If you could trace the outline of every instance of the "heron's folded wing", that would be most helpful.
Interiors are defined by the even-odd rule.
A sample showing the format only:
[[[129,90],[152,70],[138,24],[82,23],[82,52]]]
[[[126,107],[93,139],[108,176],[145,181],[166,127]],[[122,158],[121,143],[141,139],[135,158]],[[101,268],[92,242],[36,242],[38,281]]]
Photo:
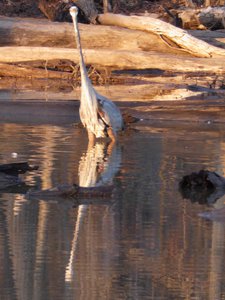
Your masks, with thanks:
[[[98,94],[99,110],[99,114],[105,123],[112,128],[117,131],[122,129],[123,125],[123,121],[119,108],[110,100]]]

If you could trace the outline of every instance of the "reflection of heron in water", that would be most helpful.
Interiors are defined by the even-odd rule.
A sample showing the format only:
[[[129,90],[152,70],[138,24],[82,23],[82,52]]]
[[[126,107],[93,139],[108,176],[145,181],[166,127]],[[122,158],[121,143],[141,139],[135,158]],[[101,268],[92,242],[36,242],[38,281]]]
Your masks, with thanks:
[[[80,36],[77,19],[78,9],[76,6],[70,7],[70,12],[73,21],[76,41],[77,47],[79,52],[80,60],[81,82],[81,94],[80,113],[80,117],[81,121],[88,132],[89,140],[93,140],[100,137],[110,137],[114,141],[117,135],[117,132],[123,129],[123,120],[120,111],[114,103],[108,99],[97,93],[93,87],[91,82],[88,76],[86,68],[84,62],[80,40]]]
[[[115,143],[111,142],[108,146],[104,143],[97,143],[94,145],[91,143],[89,143],[87,151],[81,158],[79,165],[79,186],[88,187],[94,187],[105,185],[111,185],[113,181],[115,175],[118,171],[120,167],[121,161],[121,148]],[[69,262],[66,269],[65,280],[70,281],[72,280],[73,270],[73,264],[76,252],[77,244],[80,231],[88,206],[89,205],[79,205],[78,210],[77,218],[74,231],[74,235],[71,249]]]

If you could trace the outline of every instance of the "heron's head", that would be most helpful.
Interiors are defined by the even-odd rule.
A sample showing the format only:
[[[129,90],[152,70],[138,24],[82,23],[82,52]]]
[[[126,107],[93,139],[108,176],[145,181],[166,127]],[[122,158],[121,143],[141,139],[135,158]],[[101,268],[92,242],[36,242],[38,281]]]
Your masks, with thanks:
[[[69,11],[70,11],[70,15],[73,17],[77,17],[78,12],[78,8],[76,6],[72,6]]]

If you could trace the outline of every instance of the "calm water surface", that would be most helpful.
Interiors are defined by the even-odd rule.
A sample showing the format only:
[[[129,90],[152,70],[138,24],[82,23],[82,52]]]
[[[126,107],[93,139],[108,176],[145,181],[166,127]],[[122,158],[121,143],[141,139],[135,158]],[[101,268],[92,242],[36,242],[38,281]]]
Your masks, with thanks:
[[[225,299],[225,227],[224,223],[212,222],[199,217],[197,213],[223,206],[225,201],[222,197],[210,206],[183,199],[178,189],[178,183],[185,174],[205,168],[223,175],[225,171],[225,129],[214,125],[171,127],[140,126],[138,131],[131,132],[121,138],[117,146],[99,142],[93,146],[87,144],[86,132],[71,125],[20,124],[2,123],[0,127],[0,163],[25,160],[38,165],[40,170],[27,173],[21,177],[27,184],[21,191],[10,190],[0,194],[0,300],[16,299],[21,300],[114,299],[205,299]],[[115,185],[113,197],[105,199],[83,199],[78,203],[70,199],[58,200],[30,199],[23,194],[28,189],[46,189],[64,183],[77,183],[84,186]],[[14,152],[19,156],[13,159],[10,155]]]

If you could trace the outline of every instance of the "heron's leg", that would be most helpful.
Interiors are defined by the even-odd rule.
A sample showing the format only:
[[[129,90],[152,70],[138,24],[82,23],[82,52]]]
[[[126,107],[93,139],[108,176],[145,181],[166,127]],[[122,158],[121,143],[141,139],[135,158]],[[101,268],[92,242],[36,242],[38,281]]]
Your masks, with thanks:
[[[89,142],[92,146],[95,142],[95,137],[94,133],[89,130],[88,131],[88,136]]]
[[[117,141],[116,140],[116,136],[111,127],[110,126],[107,130],[108,135],[109,137],[112,141],[113,142]]]

